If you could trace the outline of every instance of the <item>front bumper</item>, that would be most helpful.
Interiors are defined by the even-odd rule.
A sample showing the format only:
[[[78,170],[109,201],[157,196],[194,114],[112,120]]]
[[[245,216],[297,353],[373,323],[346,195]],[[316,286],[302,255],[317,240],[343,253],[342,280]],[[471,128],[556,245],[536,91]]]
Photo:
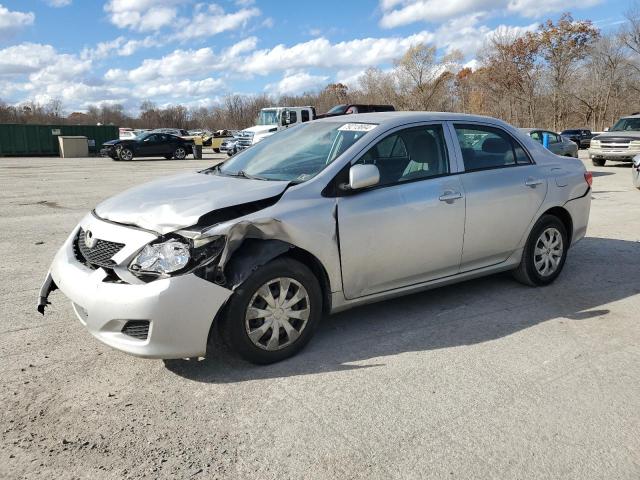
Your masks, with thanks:
[[[114,147],[103,147],[102,149],[101,147],[99,154],[103,157],[112,157],[117,156],[117,153]]]
[[[131,257],[155,236],[151,233],[102,221],[91,215],[87,215],[57,253],[50,268],[50,276],[55,284],[71,301],[77,317],[92,335],[109,346],[133,355],[149,358],[185,358],[205,355],[210,328],[213,320],[230,295],[231,291],[191,274],[187,274],[138,284],[112,282],[104,268],[92,269],[78,261],[73,250],[73,243],[79,228],[91,229],[97,238],[125,243],[124,249],[113,257],[121,267],[129,264]],[[135,338],[121,332],[129,320],[145,320],[150,322],[146,339]]]
[[[591,146],[588,151],[590,159],[591,158],[611,160],[630,161],[637,155],[640,154],[640,148],[633,146],[617,148],[604,148]]]

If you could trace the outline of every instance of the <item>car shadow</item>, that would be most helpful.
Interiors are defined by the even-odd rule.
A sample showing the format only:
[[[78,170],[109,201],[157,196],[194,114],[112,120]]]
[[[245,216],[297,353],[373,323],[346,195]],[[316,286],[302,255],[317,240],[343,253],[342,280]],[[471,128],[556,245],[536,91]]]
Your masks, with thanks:
[[[608,176],[617,174],[614,172],[602,172],[592,171],[592,176],[595,177]]]
[[[553,319],[567,319],[562,321],[607,321],[607,304],[640,293],[640,285],[637,281],[640,262],[636,254],[638,242],[601,238],[585,238],[571,249],[563,272],[553,285],[541,288],[526,287],[514,281],[509,274],[500,274],[352,309],[323,319],[309,345],[292,358],[267,366],[256,366],[237,358],[216,339],[206,359],[164,360],[166,368],[177,375],[197,382],[228,383],[376,367],[385,364],[385,357],[410,352],[465,346],[496,340]]]

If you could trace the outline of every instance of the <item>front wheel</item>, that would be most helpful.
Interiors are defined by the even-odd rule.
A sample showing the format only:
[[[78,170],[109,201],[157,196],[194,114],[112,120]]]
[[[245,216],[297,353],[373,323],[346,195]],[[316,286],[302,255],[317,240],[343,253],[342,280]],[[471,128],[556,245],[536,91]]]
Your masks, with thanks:
[[[513,274],[516,279],[522,283],[532,286],[541,286],[548,285],[556,279],[562,270],[565,262],[569,245],[567,232],[565,226],[555,215],[544,215],[535,223],[525,246],[520,264]]]
[[[186,154],[186,149],[182,147],[178,147],[174,152],[173,156],[175,159],[182,160],[186,158],[187,152]]]
[[[127,148],[123,148],[119,150],[119,154],[118,155],[121,160],[127,161],[131,161],[133,158],[133,152],[131,149]]]
[[[605,165],[606,161],[606,159],[599,159],[593,158],[592,160],[592,164],[595,166],[599,166],[601,167]]]
[[[229,347],[245,359],[255,364],[268,364],[282,360],[295,354],[306,345],[311,338],[322,315],[322,295],[318,280],[307,266],[297,261],[289,258],[278,258],[260,267],[240,286],[236,289],[225,310],[220,327],[222,335]]]

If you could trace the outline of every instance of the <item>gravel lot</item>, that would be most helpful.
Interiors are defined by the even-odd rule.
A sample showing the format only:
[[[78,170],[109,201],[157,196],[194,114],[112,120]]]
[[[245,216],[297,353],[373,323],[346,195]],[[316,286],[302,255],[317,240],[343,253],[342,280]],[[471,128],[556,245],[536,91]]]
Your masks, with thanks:
[[[63,295],[56,291],[44,319],[35,312],[36,295],[53,255],[78,220],[97,202],[132,185],[164,175],[209,165],[212,160],[112,162],[108,159],[0,158],[0,243],[5,253],[0,269],[0,369],[2,376],[0,426],[0,478],[199,478],[282,479],[462,478],[637,479],[640,475],[640,192],[632,187],[628,166],[594,167],[594,190],[588,237],[571,250],[563,274],[552,287],[533,289],[517,284],[505,274],[348,311],[326,319],[308,348],[291,360],[261,368],[231,358],[221,346],[204,361],[147,361],[121,354],[97,342],[80,325]]]

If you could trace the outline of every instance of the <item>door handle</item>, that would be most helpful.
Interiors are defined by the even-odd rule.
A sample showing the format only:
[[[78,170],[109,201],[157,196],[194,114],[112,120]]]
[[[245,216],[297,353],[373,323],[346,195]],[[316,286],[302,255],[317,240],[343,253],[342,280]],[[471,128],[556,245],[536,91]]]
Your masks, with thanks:
[[[542,179],[538,179],[530,177],[526,179],[525,184],[527,186],[534,188],[539,185],[541,185],[544,183]]]
[[[448,190],[443,193],[443,194],[439,196],[439,200],[444,202],[451,203],[456,200],[462,198],[462,194],[460,192]]]

